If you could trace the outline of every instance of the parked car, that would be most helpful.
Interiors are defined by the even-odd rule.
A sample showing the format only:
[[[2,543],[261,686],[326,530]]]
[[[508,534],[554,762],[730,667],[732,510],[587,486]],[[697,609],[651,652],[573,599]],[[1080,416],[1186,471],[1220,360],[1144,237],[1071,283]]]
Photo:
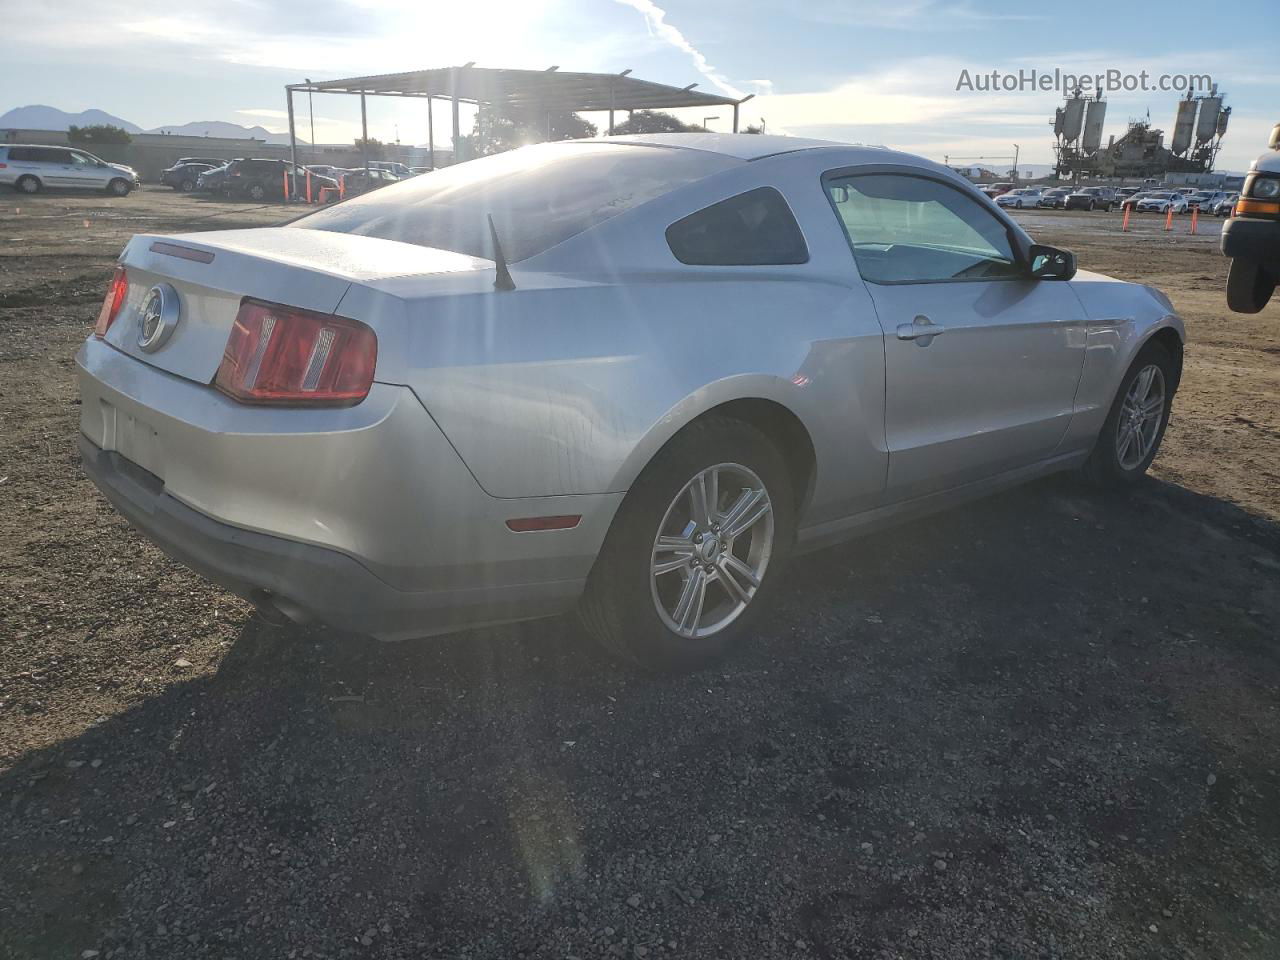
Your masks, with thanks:
[[[226,158],[194,157],[184,157],[175,161],[174,166],[178,166],[186,164],[204,164],[210,167],[216,167],[224,165],[229,162]]]
[[[1005,182],[991,183],[979,188],[985,193],[993,199],[1013,189],[1015,184]]]
[[[1223,254],[1231,258],[1227,286],[1227,301],[1231,311],[1256,314],[1268,303],[1280,278],[1280,123],[1271,132],[1268,150],[1253,161],[1231,216],[1223,226],[1220,243]]]
[[[231,164],[239,161],[234,159],[218,167],[211,168],[198,175],[195,188],[197,192],[220,194]]]
[[[435,168],[430,166],[414,166],[410,168],[410,172],[415,176],[421,175],[421,174],[433,172]]]
[[[1198,209],[1205,214],[1211,212],[1218,202],[1227,195],[1222,191],[1197,191],[1186,195],[1189,209]]]
[[[1167,213],[1171,208],[1173,213],[1178,214],[1186,213],[1188,209],[1186,198],[1181,193],[1164,191],[1158,191],[1149,194],[1138,201],[1136,208],[1138,212],[1150,212]]]
[[[1091,211],[1097,208],[1101,208],[1109,213],[1115,201],[1114,189],[1107,187],[1089,186],[1076,189],[1066,198],[1065,209],[1083,209]]]
[[[1127,195],[1121,202],[1121,208],[1136,209],[1138,203],[1156,191],[1140,190]]]
[[[327,164],[311,164],[304,167],[315,175],[324,176],[336,180],[339,173],[345,172],[345,168],[341,168]]]
[[[86,151],[76,148],[42,145],[0,144],[0,185],[8,186],[21,193],[35,194],[47,189],[96,190],[122,198],[141,185],[137,172],[126,165],[109,163]]]
[[[304,196],[307,188],[308,171],[303,167],[284,160],[250,158],[231,162],[219,189],[227,198],[256,201],[284,201],[287,174],[290,198]],[[313,196],[325,187],[337,187],[337,180],[317,175],[311,175],[310,180]]]
[[[1217,216],[1222,217],[1227,217],[1232,215],[1239,194],[1234,192],[1228,193],[1213,206],[1212,213]]]
[[[1037,207],[1056,209],[1060,209],[1064,207],[1066,198],[1071,192],[1070,188],[1054,188],[1044,192],[1040,199],[1037,203]]]
[[[368,165],[370,169],[378,169],[392,174],[397,180],[402,179],[409,179],[414,175],[410,167],[400,162],[382,161],[370,161]]]
[[[343,196],[355,196],[399,182],[400,178],[390,171],[371,167],[367,172],[362,168],[335,171],[335,179],[339,181]]]
[[[1040,188],[1019,188],[1011,190],[996,197],[996,204],[1002,207],[1010,207],[1018,209],[1037,206],[1043,192]]]
[[[448,168],[311,213],[284,227],[135,237],[124,250],[94,330],[78,353],[83,468],[121,513],[171,555],[272,613],[393,639],[579,609],[588,628],[616,653],[653,669],[699,667],[726,653],[776,592],[788,556],[1051,472],[1081,467],[1098,482],[1125,485],[1140,479],[1157,453],[1180,375],[1184,330],[1168,299],[1152,287],[1076,271],[1074,255],[1036,242],[946,166],[894,151],[764,135],[703,135],[692,150],[683,134],[542,143]]]
[[[176,164],[162,172],[159,181],[161,185],[169,186],[180,192],[190,192],[195,190],[200,174],[215,168],[211,164],[200,162],[189,162]]]

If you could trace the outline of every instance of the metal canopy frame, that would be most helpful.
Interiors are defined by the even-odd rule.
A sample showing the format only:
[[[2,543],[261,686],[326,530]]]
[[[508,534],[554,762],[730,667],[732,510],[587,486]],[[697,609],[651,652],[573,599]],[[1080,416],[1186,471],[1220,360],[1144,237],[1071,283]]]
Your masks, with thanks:
[[[615,111],[733,106],[733,131],[738,133],[740,105],[753,97],[734,98],[695,90],[697,83],[681,88],[632,77],[629,69],[616,74],[563,72],[555,66],[543,71],[520,69],[478,68],[471,63],[460,66],[286,85],[286,95],[292,161],[298,162],[293,97],[294,92],[320,93],[359,96],[361,104],[362,155],[368,170],[367,96],[384,96],[426,99],[428,110],[428,145],[431,167],[435,166],[433,102],[438,99],[450,102],[454,159],[457,163],[461,139],[459,104],[503,104],[546,115],[549,136],[551,114],[559,112],[609,112],[608,133],[613,134]]]

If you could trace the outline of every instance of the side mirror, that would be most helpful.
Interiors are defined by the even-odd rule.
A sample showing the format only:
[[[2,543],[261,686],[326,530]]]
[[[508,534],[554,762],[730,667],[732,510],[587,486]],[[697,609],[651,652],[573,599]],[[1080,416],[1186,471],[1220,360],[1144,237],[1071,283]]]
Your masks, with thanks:
[[[1032,244],[1029,253],[1031,276],[1036,279],[1051,280],[1069,280],[1074,276],[1077,270],[1076,258],[1073,253],[1046,245]]]

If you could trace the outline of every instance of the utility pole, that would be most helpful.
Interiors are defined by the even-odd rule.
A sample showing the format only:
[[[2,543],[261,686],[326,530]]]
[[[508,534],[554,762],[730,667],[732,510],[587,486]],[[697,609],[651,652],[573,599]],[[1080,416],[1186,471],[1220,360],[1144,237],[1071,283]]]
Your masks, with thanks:
[[[311,151],[313,159],[316,157],[316,144],[314,124],[313,101],[313,94],[311,88],[312,81],[307,77],[305,81],[308,86],[308,104],[310,124]]]
[[[1013,144],[1015,150],[1014,159],[1014,163],[1012,179],[1014,184],[1016,185],[1018,181],[1018,164],[1020,148],[1018,144]]]

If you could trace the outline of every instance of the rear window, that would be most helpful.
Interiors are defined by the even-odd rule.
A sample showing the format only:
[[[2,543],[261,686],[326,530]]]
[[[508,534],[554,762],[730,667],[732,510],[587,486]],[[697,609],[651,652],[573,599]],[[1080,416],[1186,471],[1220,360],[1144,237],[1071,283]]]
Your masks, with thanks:
[[[487,218],[492,215],[507,260],[524,260],[638,205],[717,172],[738,165],[741,161],[711,152],[592,142],[541,144],[460,164],[404,181],[301,218],[291,226],[396,240],[486,258],[493,258]]]
[[[665,231],[668,245],[677,259],[686,264],[703,265],[745,265],[800,264],[808,261],[808,252],[803,236],[793,214],[782,195],[774,188],[765,186],[716,203],[674,223]]]

